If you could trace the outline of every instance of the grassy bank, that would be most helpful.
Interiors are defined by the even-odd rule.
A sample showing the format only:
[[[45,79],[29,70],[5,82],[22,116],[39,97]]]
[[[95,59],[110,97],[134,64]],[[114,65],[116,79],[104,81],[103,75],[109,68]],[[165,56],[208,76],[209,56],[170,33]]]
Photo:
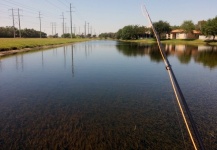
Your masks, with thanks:
[[[192,45],[217,45],[217,41],[206,41],[195,39],[197,40],[191,39],[182,39],[184,40],[178,39],[173,39],[171,40],[161,40],[162,43],[169,44],[175,44],[173,45],[177,44]],[[122,40],[125,42],[129,42],[144,43],[151,44],[156,43],[156,40],[154,39],[140,39],[138,40]]]
[[[0,38],[0,51],[5,51],[21,49],[26,48],[30,48],[39,47],[48,46],[64,44],[78,42],[86,41],[90,39],[73,39],[67,38],[69,39],[57,38]]]

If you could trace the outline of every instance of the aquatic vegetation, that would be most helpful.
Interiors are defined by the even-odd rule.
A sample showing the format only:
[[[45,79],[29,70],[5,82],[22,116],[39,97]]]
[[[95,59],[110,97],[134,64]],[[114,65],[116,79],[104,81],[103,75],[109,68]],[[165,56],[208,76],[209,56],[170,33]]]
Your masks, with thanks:
[[[158,56],[155,45],[150,46],[148,45],[141,46],[133,45],[118,46],[115,41],[91,41],[53,49],[44,51],[36,51],[32,53],[21,54],[4,58],[0,60],[0,136],[0,149],[73,149],[77,150],[84,149],[144,149],[148,150],[157,149],[192,149],[192,146],[178,110],[168,77]],[[175,62],[173,66],[176,70],[176,74],[184,93],[187,97],[188,103],[202,138],[207,149],[214,150],[217,148],[216,138],[217,134],[216,87],[216,68],[210,70],[191,60],[188,65],[182,63],[177,56],[182,56],[182,50],[175,53],[174,46],[171,46],[169,55],[172,62]],[[196,52],[195,47],[187,47],[187,54],[196,57],[200,54]],[[184,70],[188,70],[188,75]]]

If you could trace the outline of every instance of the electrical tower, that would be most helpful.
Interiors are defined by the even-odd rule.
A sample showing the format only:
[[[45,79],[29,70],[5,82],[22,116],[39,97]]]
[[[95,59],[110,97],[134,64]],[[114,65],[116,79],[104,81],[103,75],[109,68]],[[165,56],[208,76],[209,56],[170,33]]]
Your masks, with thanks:
[[[64,37],[64,28],[65,22],[64,22],[66,18],[64,18],[64,14],[63,11],[61,16],[63,17],[60,19],[63,19],[63,24],[62,22],[63,28],[63,39]]]
[[[51,22],[52,32],[52,37],[53,35],[53,22]]]
[[[9,10],[13,11],[12,12],[12,19],[13,25],[13,29],[14,39],[15,37],[15,27],[14,14],[14,9],[13,8]]]
[[[74,35],[76,35],[76,28],[74,23]]]
[[[86,20],[85,23],[84,28],[85,38],[86,36]]]
[[[40,23],[40,39],[41,37],[41,13],[39,11],[39,18],[38,16]]]
[[[56,31],[56,26],[57,26],[55,22],[54,26],[55,30],[55,36],[57,34]]]
[[[88,25],[88,33],[86,34],[89,34],[89,23],[87,23]]]
[[[72,10],[72,6],[70,2],[70,22],[71,34],[71,39],[72,37],[72,12],[75,12],[73,11]]]
[[[19,36],[21,39],[21,30],[20,17],[20,9],[18,7],[18,14],[19,26]]]

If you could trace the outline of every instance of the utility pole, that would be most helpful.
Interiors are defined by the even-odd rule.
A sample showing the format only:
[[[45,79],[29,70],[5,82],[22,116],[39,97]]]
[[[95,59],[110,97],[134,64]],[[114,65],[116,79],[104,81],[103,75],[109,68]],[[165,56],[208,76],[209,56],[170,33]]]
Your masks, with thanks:
[[[54,22],[51,22],[52,30],[52,37],[54,35],[53,32],[53,28],[55,24]]]
[[[85,38],[86,36],[86,20],[85,23],[84,28]]]
[[[20,19],[20,15],[19,11],[20,11],[18,7],[18,14],[19,26],[19,35],[21,39],[21,30]]]
[[[57,26],[55,22],[54,26],[55,30],[55,36],[56,34],[56,26]]]
[[[41,37],[41,13],[39,11],[39,18],[38,16],[40,23],[40,39]]]
[[[15,37],[15,27],[14,14],[14,9],[12,7],[11,11],[12,9],[12,15],[13,25],[13,29],[14,39]]]
[[[65,22],[65,33],[69,33],[67,31],[67,24]]]
[[[87,23],[88,25],[88,35],[89,33],[89,23]]]
[[[72,7],[70,2],[70,21],[71,33],[71,39],[72,37]]]
[[[64,37],[64,26],[65,22],[64,21],[66,18],[64,18],[64,13],[62,11],[62,18],[60,19],[63,19],[63,24],[62,23],[63,27],[63,39]]]
[[[76,36],[76,28],[74,24],[74,33]]]

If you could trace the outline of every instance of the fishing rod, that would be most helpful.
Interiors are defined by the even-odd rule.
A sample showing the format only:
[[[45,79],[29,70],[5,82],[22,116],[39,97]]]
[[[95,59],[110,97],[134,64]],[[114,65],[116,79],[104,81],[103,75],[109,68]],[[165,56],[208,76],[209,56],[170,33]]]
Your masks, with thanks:
[[[173,71],[168,59],[167,58],[165,51],[160,41],[160,39],[154,27],[148,12],[145,6],[146,5],[142,5],[142,10],[143,14],[147,16],[150,23],[155,36],[156,37],[158,46],[162,57],[166,67],[167,73],[168,71],[169,76],[175,96],[176,96],[177,102],[180,110],[186,127],[195,150],[198,150],[198,148],[202,150],[205,150],[204,146],[197,128],[194,121],[191,113],[188,106],[183,94],[176,78]],[[196,143],[196,141],[198,143],[198,147]],[[191,130],[192,129],[193,131],[193,135]],[[185,112],[187,115],[187,116],[186,118]],[[187,118],[188,117],[189,122],[188,120],[187,122]],[[194,138],[193,136],[194,133]],[[190,128],[191,126],[191,129]]]

